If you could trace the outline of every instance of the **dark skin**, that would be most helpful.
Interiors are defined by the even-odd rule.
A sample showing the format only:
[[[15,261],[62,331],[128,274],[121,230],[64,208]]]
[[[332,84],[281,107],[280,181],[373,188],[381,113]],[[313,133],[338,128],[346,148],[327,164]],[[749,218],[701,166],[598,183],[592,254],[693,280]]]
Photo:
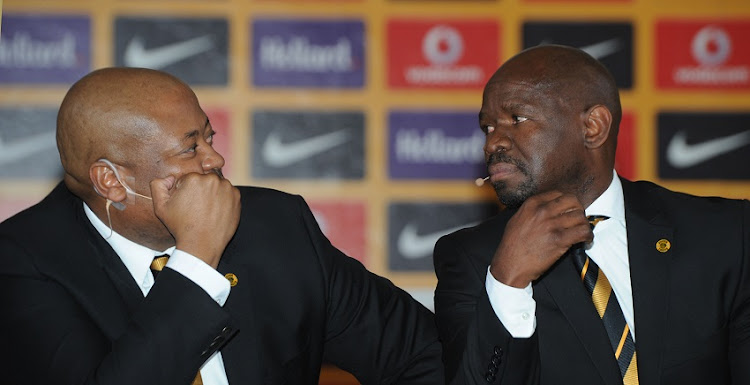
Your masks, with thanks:
[[[58,142],[67,186],[84,201],[103,222],[108,223],[105,199],[126,204],[124,211],[110,208],[113,229],[132,241],[158,251],[174,246],[193,255],[216,268],[224,249],[238,227],[240,210],[240,192],[220,174],[225,159],[212,148],[214,132],[196,97],[189,87],[174,77],[161,72],[143,69],[110,68],[96,71],[80,80],[69,92],[62,104],[58,120]],[[128,193],[123,183],[139,194],[151,196],[151,200]],[[112,169],[101,158],[111,161],[121,177],[119,182]]]
[[[572,245],[594,239],[584,212],[585,208],[607,189],[612,180],[616,142],[616,125],[620,121],[619,101],[613,102],[611,96],[617,92],[614,82],[605,76],[598,64],[582,52],[572,48],[557,46],[540,46],[522,52],[505,63],[492,77],[485,87],[479,125],[486,134],[484,150],[491,181],[502,203],[518,210],[509,221],[491,263],[490,272],[502,284],[520,288],[526,287],[550,268]]]

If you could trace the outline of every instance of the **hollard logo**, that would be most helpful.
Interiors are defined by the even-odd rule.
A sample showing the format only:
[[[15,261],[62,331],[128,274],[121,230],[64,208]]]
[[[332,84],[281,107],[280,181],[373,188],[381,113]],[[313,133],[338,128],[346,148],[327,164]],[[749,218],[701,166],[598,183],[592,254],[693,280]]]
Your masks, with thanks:
[[[64,33],[59,39],[52,41],[42,41],[34,39],[27,33],[20,32],[11,36],[4,37],[1,45],[0,43],[0,67],[11,68],[43,69],[64,68],[71,68],[77,66],[76,51],[76,40],[74,35],[70,33]]]
[[[728,34],[722,29],[718,27],[709,25],[703,28],[697,32],[692,41],[691,47],[693,56],[698,63],[705,66],[715,66],[723,64],[728,59],[732,52],[732,42]]]
[[[453,137],[446,135],[441,129],[429,129],[422,133],[413,129],[398,131],[395,141],[395,152],[396,160],[400,163],[427,163],[448,164],[477,163],[483,160],[482,146],[484,145],[485,137],[477,131],[474,135],[467,137]]]
[[[451,65],[460,59],[463,54],[464,48],[464,43],[461,34],[454,28],[443,25],[437,25],[428,31],[425,36],[422,43],[422,50],[425,58],[434,65]]]
[[[271,35],[263,37],[260,41],[260,63],[264,70],[291,71],[320,72],[345,72],[353,70],[352,44],[349,38],[341,37],[334,45],[316,45],[311,43],[306,36],[293,36],[285,41],[282,36]]]

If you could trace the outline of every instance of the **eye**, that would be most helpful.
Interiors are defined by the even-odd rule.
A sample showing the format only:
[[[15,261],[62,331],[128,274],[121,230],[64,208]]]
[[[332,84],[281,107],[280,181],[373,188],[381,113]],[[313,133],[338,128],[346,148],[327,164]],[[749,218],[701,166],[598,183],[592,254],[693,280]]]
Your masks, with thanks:
[[[528,118],[523,116],[518,115],[514,115],[512,116],[513,122],[514,124],[521,123],[527,120],[528,120]]]
[[[483,125],[482,127],[481,125],[481,129],[485,134],[489,134],[493,132],[494,132],[495,128],[494,126],[487,125]]]
[[[193,144],[193,145],[183,151],[183,153],[187,153],[188,154],[196,152],[197,144]]]
[[[206,142],[210,145],[214,144],[213,143],[214,137],[216,134],[216,132],[212,130],[209,134],[207,138],[206,137]]]

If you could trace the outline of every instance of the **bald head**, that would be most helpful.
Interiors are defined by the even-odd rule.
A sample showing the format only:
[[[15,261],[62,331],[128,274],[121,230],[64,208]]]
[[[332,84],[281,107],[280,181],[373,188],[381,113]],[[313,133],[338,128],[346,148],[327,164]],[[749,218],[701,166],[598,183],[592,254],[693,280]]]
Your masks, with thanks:
[[[605,105],[612,115],[612,123],[608,145],[614,157],[617,133],[622,114],[618,89],[613,76],[600,62],[581,50],[572,47],[557,45],[541,45],[524,50],[504,63],[492,77],[488,83],[488,88],[492,83],[507,81],[507,78],[520,79],[536,88],[543,97],[556,99],[558,104],[583,111],[595,105]]]
[[[129,68],[106,68],[92,72],[81,79],[72,86],[66,95],[59,110],[57,122],[57,142],[62,164],[65,171],[65,181],[69,188],[82,197],[93,192],[89,182],[89,166],[101,158],[107,158],[117,163],[126,164],[130,158],[128,154],[146,140],[159,136],[158,125],[155,119],[165,99],[176,96],[196,98],[189,87],[178,79],[166,73],[147,69]]]

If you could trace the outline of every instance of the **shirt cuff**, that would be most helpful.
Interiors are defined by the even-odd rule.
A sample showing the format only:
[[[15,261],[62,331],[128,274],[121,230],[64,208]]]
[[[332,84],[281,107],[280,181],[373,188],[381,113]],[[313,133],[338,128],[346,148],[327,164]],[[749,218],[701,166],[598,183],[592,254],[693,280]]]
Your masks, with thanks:
[[[488,266],[485,285],[490,303],[495,313],[506,329],[514,338],[528,338],[532,336],[536,327],[536,303],[533,297],[533,291],[531,283],[526,288],[518,288],[509,286],[497,281],[491,273]]]
[[[212,267],[196,257],[183,251],[175,249],[169,259],[166,266],[176,271],[192,281],[199,286],[217,302],[222,307],[226,301],[230,292],[230,284],[228,280]]]

